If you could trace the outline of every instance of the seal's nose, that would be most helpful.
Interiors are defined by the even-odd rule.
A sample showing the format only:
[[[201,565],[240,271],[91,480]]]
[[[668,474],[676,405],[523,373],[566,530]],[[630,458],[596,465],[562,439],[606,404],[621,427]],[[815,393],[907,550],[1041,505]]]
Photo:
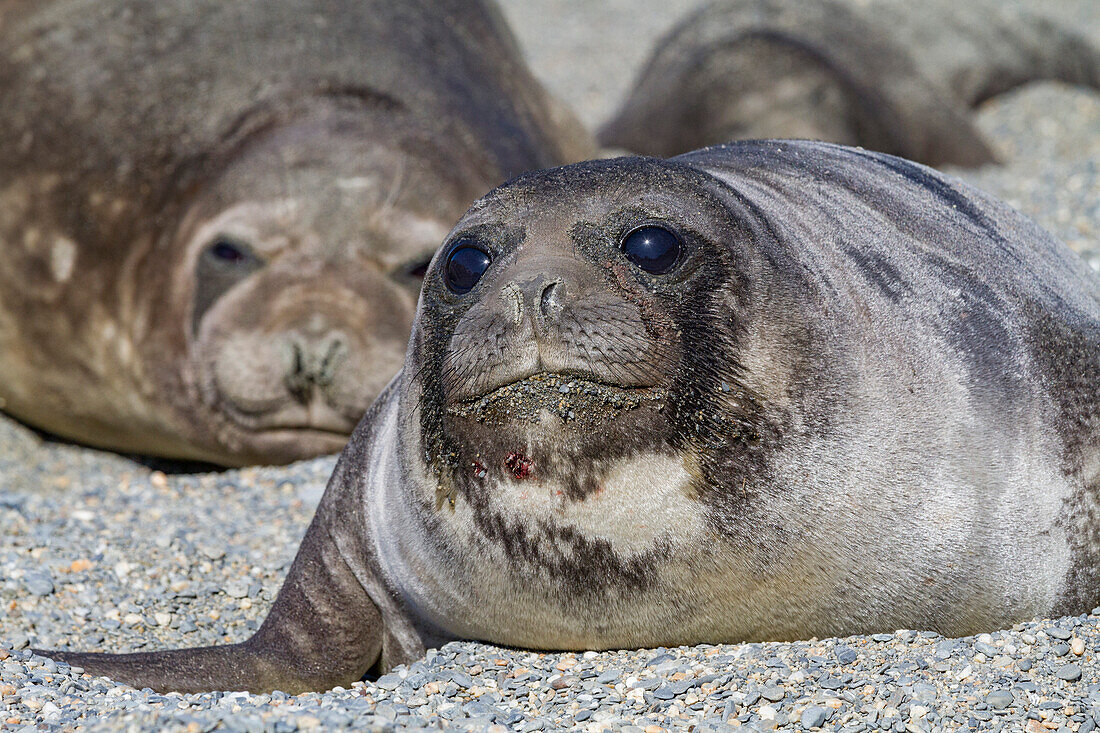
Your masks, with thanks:
[[[339,368],[347,355],[348,348],[346,335],[338,331],[329,331],[319,335],[299,332],[288,333],[286,337],[285,348],[287,356],[287,369],[284,379],[285,386],[295,398],[304,403],[309,403],[315,388],[324,389],[332,384]]]
[[[510,311],[517,326],[525,320],[539,332],[544,334],[556,327],[569,307],[569,303],[598,286],[597,279],[586,263],[572,256],[540,253],[515,262],[499,281],[500,305]]]

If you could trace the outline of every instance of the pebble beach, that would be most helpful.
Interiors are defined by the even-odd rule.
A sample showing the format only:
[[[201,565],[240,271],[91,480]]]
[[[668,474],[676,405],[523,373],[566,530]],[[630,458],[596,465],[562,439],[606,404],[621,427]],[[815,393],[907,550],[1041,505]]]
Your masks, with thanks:
[[[1034,620],[973,637],[950,639],[919,629],[837,639],[578,653],[539,653],[474,643],[452,643],[382,677],[317,695],[164,694],[135,690],[31,654],[30,647],[128,651],[240,641],[257,628],[269,608],[336,461],[330,456],[283,467],[219,471],[167,465],[54,442],[0,415],[0,731],[80,730],[261,731],[385,730],[524,731],[718,732],[739,730],[920,731],[963,730],[1086,733],[1100,724],[1100,610],[1076,617]],[[1011,203],[1047,227],[1100,271],[1100,93],[1042,82],[990,100],[975,115],[1004,164],[953,174]],[[582,4],[571,0],[507,0],[503,4],[535,73],[591,127],[611,114],[658,35],[698,4],[698,0],[610,0]],[[1050,12],[1100,43],[1100,1],[1049,0]]]

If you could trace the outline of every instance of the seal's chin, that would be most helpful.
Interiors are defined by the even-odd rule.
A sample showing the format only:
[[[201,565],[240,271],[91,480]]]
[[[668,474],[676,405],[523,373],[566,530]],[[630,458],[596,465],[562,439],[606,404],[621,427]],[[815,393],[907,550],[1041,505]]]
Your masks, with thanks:
[[[231,403],[223,402],[219,411],[229,430],[229,442],[236,446],[235,452],[256,457],[263,462],[275,462],[282,463],[340,451],[346,443],[356,423],[355,419],[328,405],[308,404],[289,402],[267,410],[245,410]]]
[[[657,386],[624,386],[607,383],[590,374],[565,372],[544,372],[533,374],[499,387],[481,396],[455,401],[448,405],[447,413],[456,418],[472,419],[480,423],[502,424],[520,422],[536,423],[544,420],[549,416],[555,416],[563,423],[581,423],[604,422],[612,420],[624,411],[632,411],[645,404],[660,406],[668,395],[664,388]]]

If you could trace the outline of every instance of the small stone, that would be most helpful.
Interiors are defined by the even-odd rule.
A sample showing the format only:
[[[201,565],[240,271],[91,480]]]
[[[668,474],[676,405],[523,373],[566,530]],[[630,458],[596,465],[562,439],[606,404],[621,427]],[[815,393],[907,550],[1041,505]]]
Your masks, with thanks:
[[[1071,663],[1062,666],[1055,673],[1058,678],[1070,682],[1079,680],[1082,675],[1081,667],[1075,663]]]
[[[1071,638],[1072,634],[1070,631],[1057,626],[1053,626],[1045,630],[1048,636],[1061,640],[1067,640]]]
[[[550,679],[549,685],[552,689],[561,690],[570,687],[575,682],[576,678],[569,676],[556,676]]]
[[[733,733],[738,729],[727,723],[723,722],[719,719],[705,719],[697,724],[694,729],[694,733]],[[620,733],[627,733],[625,726]]]
[[[222,547],[210,545],[204,545],[199,547],[199,551],[206,557],[211,560],[217,560],[222,558],[226,555],[224,548]]]
[[[55,589],[52,579],[47,573],[28,573],[24,576],[23,581],[24,585],[29,593],[36,596],[46,596],[52,594]]]
[[[818,706],[810,706],[803,711],[801,718],[801,725],[805,728],[814,728],[821,727],[825,722],[827,715],[827,711],[824,707]]]
[[[1007,690],[996,690],[986,695],[985,702],[995,709],[1000,710],[1009,707],[1013,702],[1013,696],[1011,692]]]
[[[974,645],[975,650],[991,658],[996,656],[1000,651],[990,643],[978,641]]]
[[[1070,642],[1070,649],[1075,656],[1081,656],[1085,650],[1085,644],[1083,640],[1075,637]]]
[[[248,597],[248,586],[247,582],[236,580],[231,580],[225,585],[224,591],[230,598],[240,599]]]
[[[675,692],[670,685],[663,685],[652,692],[655,698],[663,700],[668,700],[672,699],[676,696]]]
[[[375,685],[380,688],[391,691],[396,689],[402,683],[402,679],[397,674],[387,674],[381,676],[376,680]]]
[[[295,721],[299,730],[308,731],[318,729],[321,725],[321,721],[316,717],[309,715],[299,716]]]
[[[777,685],[767,685],[760,690],[760,696],[771,702],[777,702],[783,699],[786,694],[785,690]]]

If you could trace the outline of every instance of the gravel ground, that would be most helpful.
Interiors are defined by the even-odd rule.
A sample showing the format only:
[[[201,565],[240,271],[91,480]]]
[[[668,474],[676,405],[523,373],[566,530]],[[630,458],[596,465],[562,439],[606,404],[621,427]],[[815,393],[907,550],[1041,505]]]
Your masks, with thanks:
[[[335,461],[329,457],[285,467],[209,473],[164,473],[128,458],[51,442],[0,417],[0,720],[0,730],[126,729],[282,731],[405,726],[484,731],[563,729],[645,731],[689,729],[697,731],[796,729],[925,731],[956,728],[1088,732],[1100,721],[1100,618],[1093,616],[1037,621],[973,638],[952,640],[912,631],[848,639],[577,654],[538,654],[471,643],[450,644],[404,670],[348,689],[293,697],[238,694],[160,695],[120,687],[28,654],[27,645],[123,651],[240,640],[263,619]],[[1034,216],[1100,267],[1100,95],[1042,83],[990,101],[978,116],[1006,165],[959,174]],[[572,0],[509,0],[504,4],[538,73],[592,125],[610,114],[656,35],[697,3],[693,0],[610,0],[582,5]],[[1050,9],[1100,40],[1100,4],[1094,0],[1052,0]],[[568,18],[549,31],[547,18]]]

